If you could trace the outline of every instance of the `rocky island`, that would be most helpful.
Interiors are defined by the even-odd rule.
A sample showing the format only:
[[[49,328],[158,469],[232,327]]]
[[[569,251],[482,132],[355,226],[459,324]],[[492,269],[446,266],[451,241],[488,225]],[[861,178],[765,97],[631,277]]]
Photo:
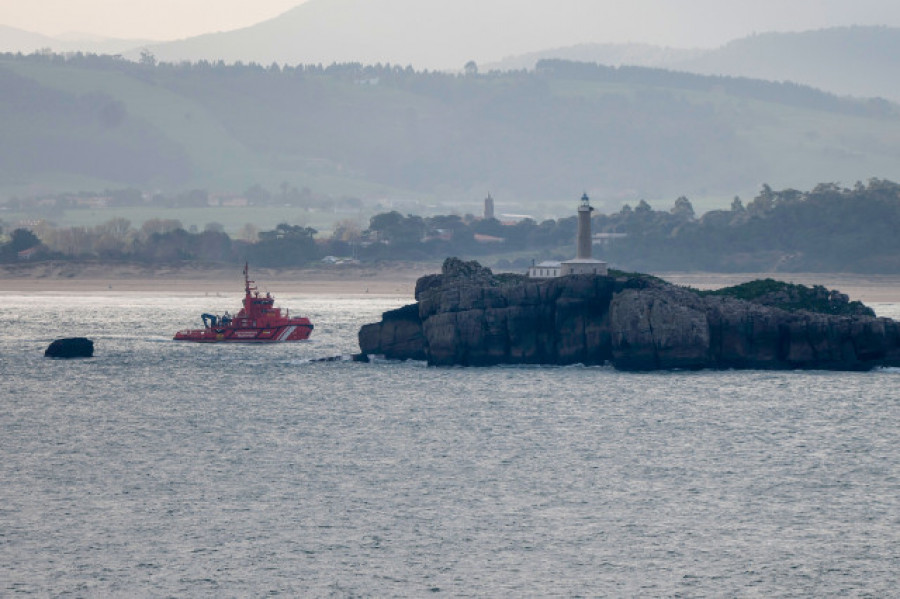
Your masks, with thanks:
[[[598,365],[609,364],[620,370],[644,371],[662,369],[802,369],[865,370],[882,366],[900,366],[900,322],[876,317],[870,309],[838,292],[772,281],[759,281],[715,292],[703,292],[673,285],[652,276],[611,271],[608,275],[580,274],[547,279],[530,279],[522,275],[496,274],[476,263],[447,258],[440,274],[424,276],[416,282],[415,303],[383,314],[381,322],[364,325],[359,332],[361,355],[382,355],[389,359],[426,361],[431,365],[491,366],[501,364]]]

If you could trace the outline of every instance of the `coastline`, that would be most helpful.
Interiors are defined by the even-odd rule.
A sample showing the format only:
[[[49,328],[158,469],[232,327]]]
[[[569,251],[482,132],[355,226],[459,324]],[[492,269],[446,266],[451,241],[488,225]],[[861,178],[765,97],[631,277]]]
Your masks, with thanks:
[[[240,266],[204,265],[151,266],[125,264],[43,262],[32,264],[0,265],[0,295],[126,293],[174,294],[178,295],[229,294],[242,291],[243,280]],[[337,265],[332,267],[294,268],[251,268],[251,278],[256,281],[261,289],[280,294],[341,295],[380,295],[403,296],[413,299],[416,281],[419,277],[440,272],[440,263],[392,263],[380,265]],[[661,272],[652,274],[674,284],[706,290],[730,286],[757,279],[769,278],[811,286],[820,285],[845,293],[852,299],[868,303],[900,303],[900,275],[864,275],[845,273],[728,273]]]
[[[40,263],[28,265],[0,265],[0,295],[135,293],[188,295],[203,295],[243,293],[242,267],[214,265],[149,266],[128,264],[72,263]],[[414,263],[385,266],[337,266],[329,268],[251,268],[250,275],[261,291],[271,291],[277,294],[341,295],[370,295],[413,296],[417,278],[440,271],[440,265]]]

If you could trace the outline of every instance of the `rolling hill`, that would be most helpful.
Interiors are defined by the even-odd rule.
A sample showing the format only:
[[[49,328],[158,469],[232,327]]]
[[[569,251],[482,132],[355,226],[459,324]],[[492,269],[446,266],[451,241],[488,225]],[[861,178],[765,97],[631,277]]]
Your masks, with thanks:
[[[275,190],[283,183],[317,192],[366,198],[413,197],[477,204],[489,190],[497,197],[547,206],[585,190],[610,209],[641,198],[666,200],[682,195],[726,205],[736,193],[751,197],[765,181],[776,187],[810,188],[823,181],[853,182],[874,177],[900,179],[900,108],[887,102],[843,99],[797,85],[736,78],[712,77],[633,67],[612,68],[565,61],[545,61],[533,72],[455,75],[384,66],[270,67],[203,62],[192,64],[138,64],[112,57],[0,56],[0,189],[4,195],[133,186],[149,190],[195,188],[239,192],[256,183]]]
[[[61,38],[47,36],[11,27],[0,25],[0,52],[28,54],[48,50],[60,53],[65,52],[84,52],[102,54],[116,54],[129,51],[136,52],[138,48],[155,43],[149,40],[97,38],[92,36],[75,34]]]
[[[325,64],[353,62],[411,65],[419,69],[461,69],[466,62],[487,57],[497,59],[506,54],[523,52],[536,47],[544,47],[553,40],[566,39],[559,34],[569,27],[576,39],[591,35],[590,19],[577,19],[578,14],[589,15],[594,8],[592,0],[564,0],[565,10],[561,10],[558,2],[541,1],[521,4],[512,0],[463,0],[422,2],[418,0],[309,0],[276,18],[239,30],[209,34],[149,47],[160,60],[215,60],[291,64]]]
[[[739,76],[779,81],[792,81],[843,95],[862,97],[882,97],[900,102],[900,28],[876,27],[841,27],[794,33],[765,33],[733,41],[720,48],[686,60],[672,62],[669,67],[704,74]]]
[[[666,48],[643,44],[585,44],[544,50],[511,57],[485,66],[501,70],[531,68],[540,60],[553,58],[596,63],[615,66],[624,65],[655,67],[709,75],[744,77],[774,81],[789,81],[818,88],[835,94],[859,97],[880,97],[900,102],[900,28],[855,26],[791,33],[766,33],[738,39],[715,49],[689,49]]]

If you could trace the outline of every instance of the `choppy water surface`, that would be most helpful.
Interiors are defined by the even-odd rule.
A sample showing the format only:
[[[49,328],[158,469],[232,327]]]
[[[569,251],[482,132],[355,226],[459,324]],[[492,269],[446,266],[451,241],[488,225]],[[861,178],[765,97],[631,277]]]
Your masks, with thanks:
[[[184,298],[174,307],[162,296],[119,295],[112,297],[4,297],[0,318],[0,595],[113,596],[635,596],[895,596],[900,568],[900,373],[744,372],[625,374],[606,368],[539,368],[435,369],[412,363],[309,363],[308,358],[354,352],[356,329],[404,299],[279,297],[279,303],[310,316],[317,326],[309,343],[257,347],[179,344],[169,340],[174,331],[196,323],[200,311],[234,309],[240,298]],[[45,360],[41,352],[53,338],[81,334],[94,338],[98,355],[91,360]],[[885,305],[878,312],[896,315],[897,306]]]

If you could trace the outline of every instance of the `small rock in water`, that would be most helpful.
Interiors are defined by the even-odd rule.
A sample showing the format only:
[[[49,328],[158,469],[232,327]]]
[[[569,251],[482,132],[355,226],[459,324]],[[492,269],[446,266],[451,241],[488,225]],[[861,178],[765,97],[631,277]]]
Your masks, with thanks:
[[[336,356],[332,356],[313,359],[309,361],[313,362],[329,362],[352,361],[354,356],[341,355]]]
[[[44,357],[63,358],[92,357],[94,352],[94,345],[92,340],[82,337],[68,338],[58,339],[52,342],[45,351]]]

